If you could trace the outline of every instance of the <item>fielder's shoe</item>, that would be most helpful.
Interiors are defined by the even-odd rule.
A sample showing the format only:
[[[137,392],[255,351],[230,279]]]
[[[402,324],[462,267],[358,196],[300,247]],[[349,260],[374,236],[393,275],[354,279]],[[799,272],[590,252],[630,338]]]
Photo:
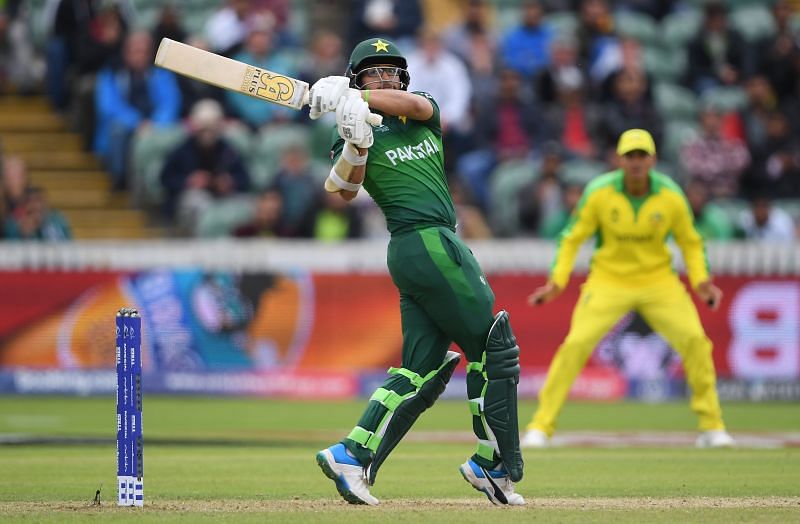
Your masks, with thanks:
[[[484,493],[493,504],[500,505],[507,505],[520,506],[525,504],[524,498],[519,494],[514,491],[514,484],[510,479],[507,471],[501,463],[494,469],[488,470],[480,466],[471,459],[460,466],[459,470],[466,481],[470,483],[475,489]]]
[[[339,443],[317,453],[316,460],[325,475],[335,482],[338,492],[348,503],[356,504],[379,505],[379,500],[370,494],[365,473],[365,469],[360,462],[349,454],[343,444]]]
[[[696,447],[701,448],[729,448],[735,446],[735,440],[724,430],[711,430],[702,432],[696,441]]]
[[[525,448],[545,448],[550,446],[550,439],[547,434],[537,429],[532,429],[525,432],[520,442],[520,447]]]

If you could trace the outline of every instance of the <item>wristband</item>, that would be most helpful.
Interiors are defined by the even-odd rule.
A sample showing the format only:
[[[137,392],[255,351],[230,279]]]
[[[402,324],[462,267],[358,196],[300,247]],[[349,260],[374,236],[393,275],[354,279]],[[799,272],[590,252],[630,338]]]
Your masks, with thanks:
[[[362,184],[356,184],[348,182],[341,178],[335,171],[335,169],[331,169],[328,179],[332,181],[334,185],[340,189],[353,192],[358,192]]]
[[[367,89],[367,90],[362,91],[363,95],[363,99],[365,102],[369,102],[370,90]]]
[[[368,152],[362,156],[359,154],[357,149],[352,143],[345,141],[341,156],[348,163],[353,166],[364,166],[367,162],[368,156]]]

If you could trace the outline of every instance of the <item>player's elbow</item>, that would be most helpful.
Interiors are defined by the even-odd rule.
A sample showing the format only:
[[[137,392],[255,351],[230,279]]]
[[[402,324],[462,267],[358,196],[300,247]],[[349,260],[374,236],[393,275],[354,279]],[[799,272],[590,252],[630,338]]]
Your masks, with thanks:
[[[416,95],[412,101],[412,106],[408,116],[414,120],[420,120],[422,121],[430,119],[433,115],[433,106],[426,98]]]

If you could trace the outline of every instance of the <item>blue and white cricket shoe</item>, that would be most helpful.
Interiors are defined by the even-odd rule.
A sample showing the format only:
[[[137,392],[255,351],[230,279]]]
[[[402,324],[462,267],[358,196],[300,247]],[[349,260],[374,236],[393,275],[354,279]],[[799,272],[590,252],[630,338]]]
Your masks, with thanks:
[[[379,505],[379,500],[370,494],[367,481],[365,468],[359,461],[349,454],[343,444],[339,443],[317,453],[316,460],[325,475],[335,483],[337,490],[344,500],[352,504]]]
[[[507,471],[501,462],[496,468],[489,470],[485,469],[470,459],[459,467],[459,469],[464,479],[472,485],[475,489],[484,493],[493,504],[500,505],[505,505],[518,506],[525,505],[525,501],[523,497],[514,491],[514,483],[511,481]]]

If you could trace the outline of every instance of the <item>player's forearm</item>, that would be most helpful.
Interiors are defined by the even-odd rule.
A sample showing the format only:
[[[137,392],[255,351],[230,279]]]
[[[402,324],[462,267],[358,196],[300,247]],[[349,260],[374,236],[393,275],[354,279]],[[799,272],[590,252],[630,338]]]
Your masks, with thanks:
[[[356,184],[362,184],[365,177],[366,167],[365,165],[363,166],[354,166],[351,172],[350,178],[349,182]],[[345,201],[350,201],[356,197],[357,191],[340,190],[340,195]]]
[[[419,95],[403,91],[386,89],[379,90],[368,90],[363,92],[362,96],[368,103],[371,108],[393,116],[405,116],[414,120],[428,120],[433,114],[433,107],[427,99]]]

